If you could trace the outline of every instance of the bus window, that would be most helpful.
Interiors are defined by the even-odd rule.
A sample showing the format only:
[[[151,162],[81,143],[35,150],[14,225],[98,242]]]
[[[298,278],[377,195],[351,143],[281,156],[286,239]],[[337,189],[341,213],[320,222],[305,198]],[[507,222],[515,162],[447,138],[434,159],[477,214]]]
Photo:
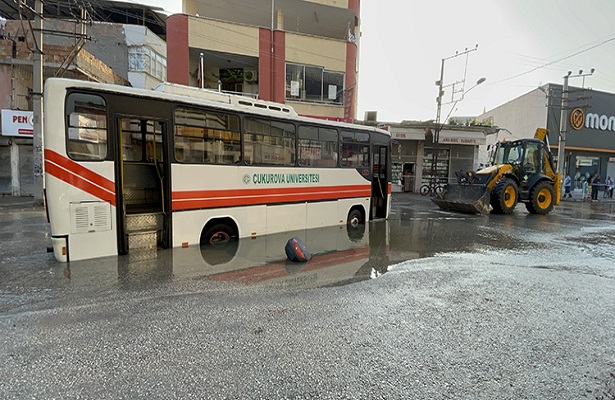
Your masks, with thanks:
[[[309,126],[300,126],[298,131],[299,141],[299,151],[298,160],[300,166],[315,167],[337,167],[338,142],[338,135],[337,130],[329,128],[321,128]]]
[[[342,147],[341,162],[341,166],[353,168],[362,167],[369,167],[370,164],[369,159],[369,139],[370,141],[369,133],[362,133],[358,132],[342,131],[341,134]]]
[[[102,97],[88,94],[70,93],[67,99],[67,109],[66,107],[68,132],[67,133],[67,155],[73,159],[86,161],[89,160],[102,160],[106,158],[107,154],[107,138],[106,105]]]
[[[136,118],[120,118],[120,128],[122,147],[122,159],[125,161],[141,161],[150,162],[154,161],[163,162],[162,139],[162,130],[160,124],[150,120],[143,120]]]
[[[246,132],[244,136],[244,157],[247,164],[268,164],[275,165],[294,166],[295,162],[295,128],[293,124],[276,121],[271,121],[247,118],[245,125]]]
[[[232,164],[240,162],[240,144],[239,117],[235,115],[191,109],[178,108],[175,113],[175,133],[174,137],[175,155],[177,161],[187,163],[203,163]]]
[[[141,121],[137,119],[124,118],[120,120],[120,127],[122,147],[122,159],[126,161],[142,161],[142,150],[143,144],[141,128]]]

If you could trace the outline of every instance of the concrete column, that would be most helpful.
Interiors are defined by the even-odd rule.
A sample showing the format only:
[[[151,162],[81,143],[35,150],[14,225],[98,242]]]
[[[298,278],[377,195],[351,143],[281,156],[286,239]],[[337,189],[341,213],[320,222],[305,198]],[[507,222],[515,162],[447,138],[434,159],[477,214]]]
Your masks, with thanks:
[[[20,162],[19,145],[13,141],[12,141],[10,145],[11,174],[11,192],[12,196],[21,196],[20,179],[20,172],[19,168]]]
[[[420,140],[417,145],[417,159],[415,169],[415,176],[416,176],[414,184],[414,193],[418,193],[422,183],[423,167],[424,154],[425,142]]]
[[[279,10],[277,10],[276,13],[276,23],[275,30],[284,30],[284,15],[283,11]]]

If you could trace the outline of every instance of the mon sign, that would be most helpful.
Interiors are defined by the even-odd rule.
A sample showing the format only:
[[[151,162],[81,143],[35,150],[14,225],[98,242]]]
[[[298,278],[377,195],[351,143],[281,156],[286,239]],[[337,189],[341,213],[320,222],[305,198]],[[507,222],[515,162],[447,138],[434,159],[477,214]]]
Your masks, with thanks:
[[[4,109],[1,111],[2,125],[2,136],[25,137],[33,137],[33,111],[26,111],[8,110]]]
[[[609,131],[615,131],[615,116],[601,115],[594,113],[586,113],[580,108],[576,108],[570,112],[570,122],[572,129],[579,130],[584,127],[590,129]]]

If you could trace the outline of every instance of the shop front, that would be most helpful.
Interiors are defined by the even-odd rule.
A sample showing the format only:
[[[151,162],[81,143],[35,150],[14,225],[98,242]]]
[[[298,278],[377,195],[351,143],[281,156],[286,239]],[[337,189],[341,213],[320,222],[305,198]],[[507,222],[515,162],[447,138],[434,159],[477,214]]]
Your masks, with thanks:
[[[587,96],[585,90],[577,88],[572,88],[569,98],[569,110],[567,114],[569,128],[566,137],[564,159],[564,174],[570,175],[573,180],[575,189],[585,190],[593,178],[597,175],[600,183],[604,184],[608,176],[615,179],[615,111],[615,94],[591,90]],[[558,139],[553,133],[560,121],[554,121],[551,132],[552,143],[558,144]],[[605,187],[600,185],[600,191]]]
[[[432,178],[441,184],[458,181],[456,172],[474,170],[478,168],[478,148],[486,144],[487,131],[485,127],[471,127],[451,125],[444,125],[439,134],[439,141],[434,140],[435,124],[431,122],[416,122],[404,121],[400,123],[394,123],[380,124],[391,132],[393,142],[392,151],[392,161],[394,190],[408,192],[418,192],[421,185],[430,182]]]

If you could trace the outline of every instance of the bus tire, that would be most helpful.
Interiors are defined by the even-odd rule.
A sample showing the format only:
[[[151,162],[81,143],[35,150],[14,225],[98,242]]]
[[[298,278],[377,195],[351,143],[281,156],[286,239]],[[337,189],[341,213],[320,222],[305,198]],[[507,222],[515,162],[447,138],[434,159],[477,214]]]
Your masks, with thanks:
[[[347,222],[347,227],[350,229],[355,229],[359,227],[359,225],[360,225],[364,224],[364,220],[363,215],[359,210],[355,208],[350,211],[348,215]]]
[[[234,231],[231,227],[226,224],[222,223],[216,223],[207,229],[201,237],[200,243],[204,243],[209,244],[213,246],[224,246],[230,242],[234,235]]]

